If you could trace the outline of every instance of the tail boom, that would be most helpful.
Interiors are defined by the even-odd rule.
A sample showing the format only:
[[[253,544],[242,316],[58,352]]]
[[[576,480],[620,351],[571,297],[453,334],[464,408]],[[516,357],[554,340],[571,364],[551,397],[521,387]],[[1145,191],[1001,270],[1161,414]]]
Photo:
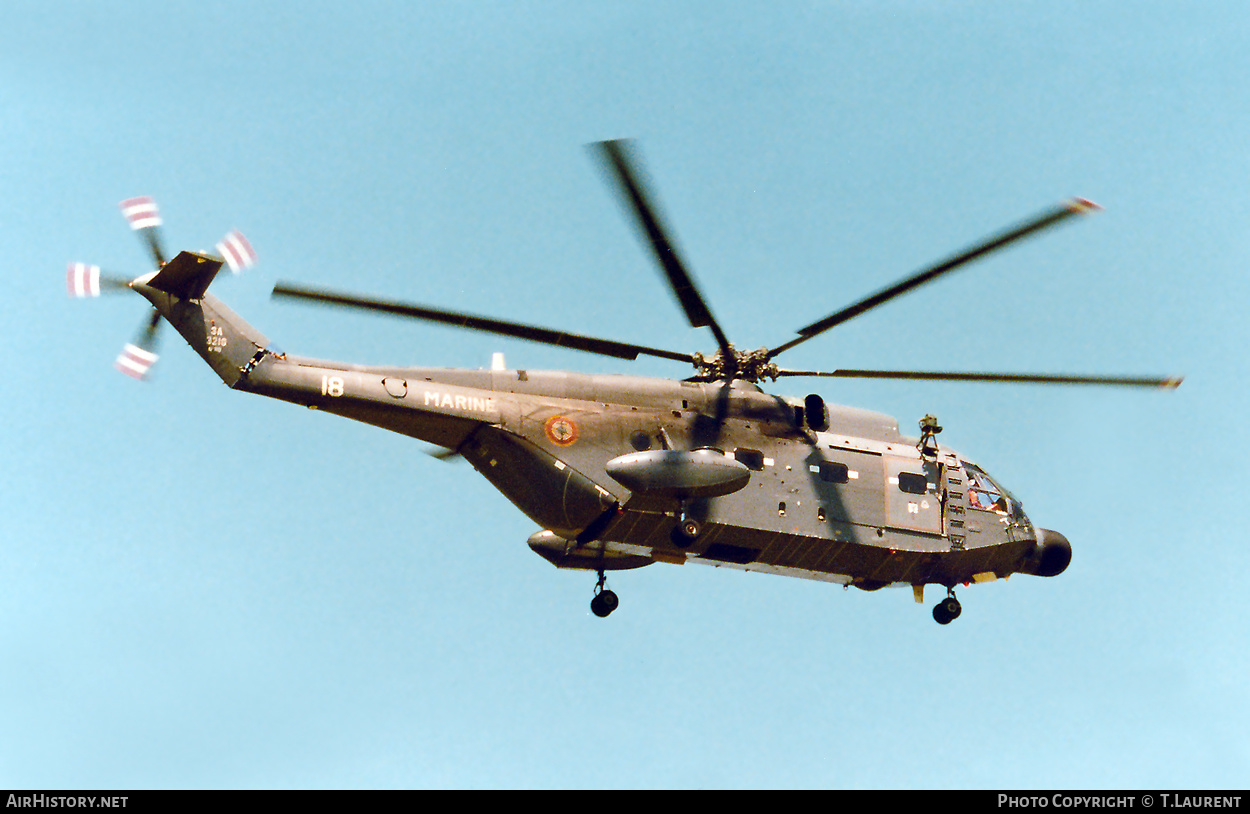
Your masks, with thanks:
[[[156,274],[131,285],[148,300],[229,387],[329,412],[455,450],[480,425],[501,423],[500,407],[493,390],[467,385],[438,386],[439,398],[416,385],[431,381],[414,370],[371,369],[286,356],[271,349],[268,339],[218,299],[202,290],[223,263],[220,259],[196,255],[176,266],[185,252]],[[196,299],[178,296],[198,292]]]

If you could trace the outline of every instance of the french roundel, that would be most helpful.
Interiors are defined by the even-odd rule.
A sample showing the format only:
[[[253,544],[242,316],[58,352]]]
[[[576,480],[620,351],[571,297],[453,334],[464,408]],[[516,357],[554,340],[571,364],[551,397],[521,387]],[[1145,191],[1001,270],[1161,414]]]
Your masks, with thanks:
[[[557,446],[566,447],[576,442],[578,438],[578,428],[574,421],[564,416],[558,415],[550,418],[545,422],[545,432],[548,439]]]

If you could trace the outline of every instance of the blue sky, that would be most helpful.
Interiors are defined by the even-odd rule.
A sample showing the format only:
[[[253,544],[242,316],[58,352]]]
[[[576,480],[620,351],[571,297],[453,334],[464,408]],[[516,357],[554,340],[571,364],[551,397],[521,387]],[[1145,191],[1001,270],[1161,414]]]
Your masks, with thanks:
[[[0,28],[4,362],[3,568],[0,586],[0,784],[19,787],[400,788],[1241,788],[1248,768],[1246,497],[1239,492],[1246,430],[1250,98],[1245,87],[1250,11],[1237,2],[386,3],[138,2],[6,3]],[[594,575],[556,570],[525,547],[533,525],[466,466],[439,462],[402,436],[227,390],[169,331],[152,382],[139,385],[111,367],[147,314],[138,297],[68,301],[62,276],[69,260],[140,274],[147,258],[115,204],[143,193],[160,202],[169,248],[206,249],[236,226],[252,240],[261,265],[213,290],[290,353],[363,362],[483,367],[500,350],[512,366],[682,376],[688,371],[660,360],[621,363],[519,342],[269,300],[277,280],[357,290],[675,349],[712,350],[711,336],[690,330],[583,145],[625,135],[636,138],[667,218],[718,319],[740,347],[780,344],[799,327],[1069,195],[1088,196],[1106,210],[994,256],[792,350],[786,365],[1186,375],[1176,392],[878,382],[784,382],[773,390],[888,412],[909,432],[926,412],[940,417],[945,442],[1002,479],[1037,523],[1066,534],[1076,554],[1059,579],[1017,578],[962,590],[963,617],[943,628],[905,590],[863,591],[719,569],[659,565],[609,578],[623,604],[608,621],[588,613]]]

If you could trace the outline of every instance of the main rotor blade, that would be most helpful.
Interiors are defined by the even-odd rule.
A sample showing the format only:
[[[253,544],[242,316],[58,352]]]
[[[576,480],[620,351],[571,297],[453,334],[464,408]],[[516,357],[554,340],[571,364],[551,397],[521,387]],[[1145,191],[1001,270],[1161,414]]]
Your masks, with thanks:
[[[715,320],[658,216],[658,210],[647,193],[638,170],[639,160],[633,155],[632,144],[629,140],[614,140],[594,143],[591,147],[598,150],[606,167],[611,171],[639,226],[646,238],[691,326],[710,328],[725,356],[729,357],[729,343],[723,331]]]
[[[859,370],[846,369],[824,372],[783,370],[777,371],[777,377],[812,377],[950,381],[1019,383],[1074,385],[1096,385],[1176,389],[1182,382],[1184,377],[1134,377],[1000,373]]]
[[[689,363],[693,362],[692,355],[597,338],[480,316],[432,308],[426,306],[389,300],[367,298],[354,295],[279,283],[274,287],[273,295],[385,313],[455,326],[472,330],[501,335],[628,360],[635,360],[640,354]]]
[[[1053,226],[1071,217],[1096,211],[1102,207],[1082,198],[1072,198],[1015,227],[1008,229],[864,299],[799,330],[800,336],[769,351],[770,359],[787,350],[896,297],[933,280],[989,253]]]

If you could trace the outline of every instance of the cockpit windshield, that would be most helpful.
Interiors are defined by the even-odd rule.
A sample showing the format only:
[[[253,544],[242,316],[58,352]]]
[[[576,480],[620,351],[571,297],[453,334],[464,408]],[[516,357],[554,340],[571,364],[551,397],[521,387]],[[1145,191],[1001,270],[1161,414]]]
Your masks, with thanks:
[[[1022,511],[1019,502],[1006,490],[997,483],[986,473],[975,465],[964,461],[965,467],[969,480],[967,494],[970,508],[993,512],[1014,518],[1022,516]]]

